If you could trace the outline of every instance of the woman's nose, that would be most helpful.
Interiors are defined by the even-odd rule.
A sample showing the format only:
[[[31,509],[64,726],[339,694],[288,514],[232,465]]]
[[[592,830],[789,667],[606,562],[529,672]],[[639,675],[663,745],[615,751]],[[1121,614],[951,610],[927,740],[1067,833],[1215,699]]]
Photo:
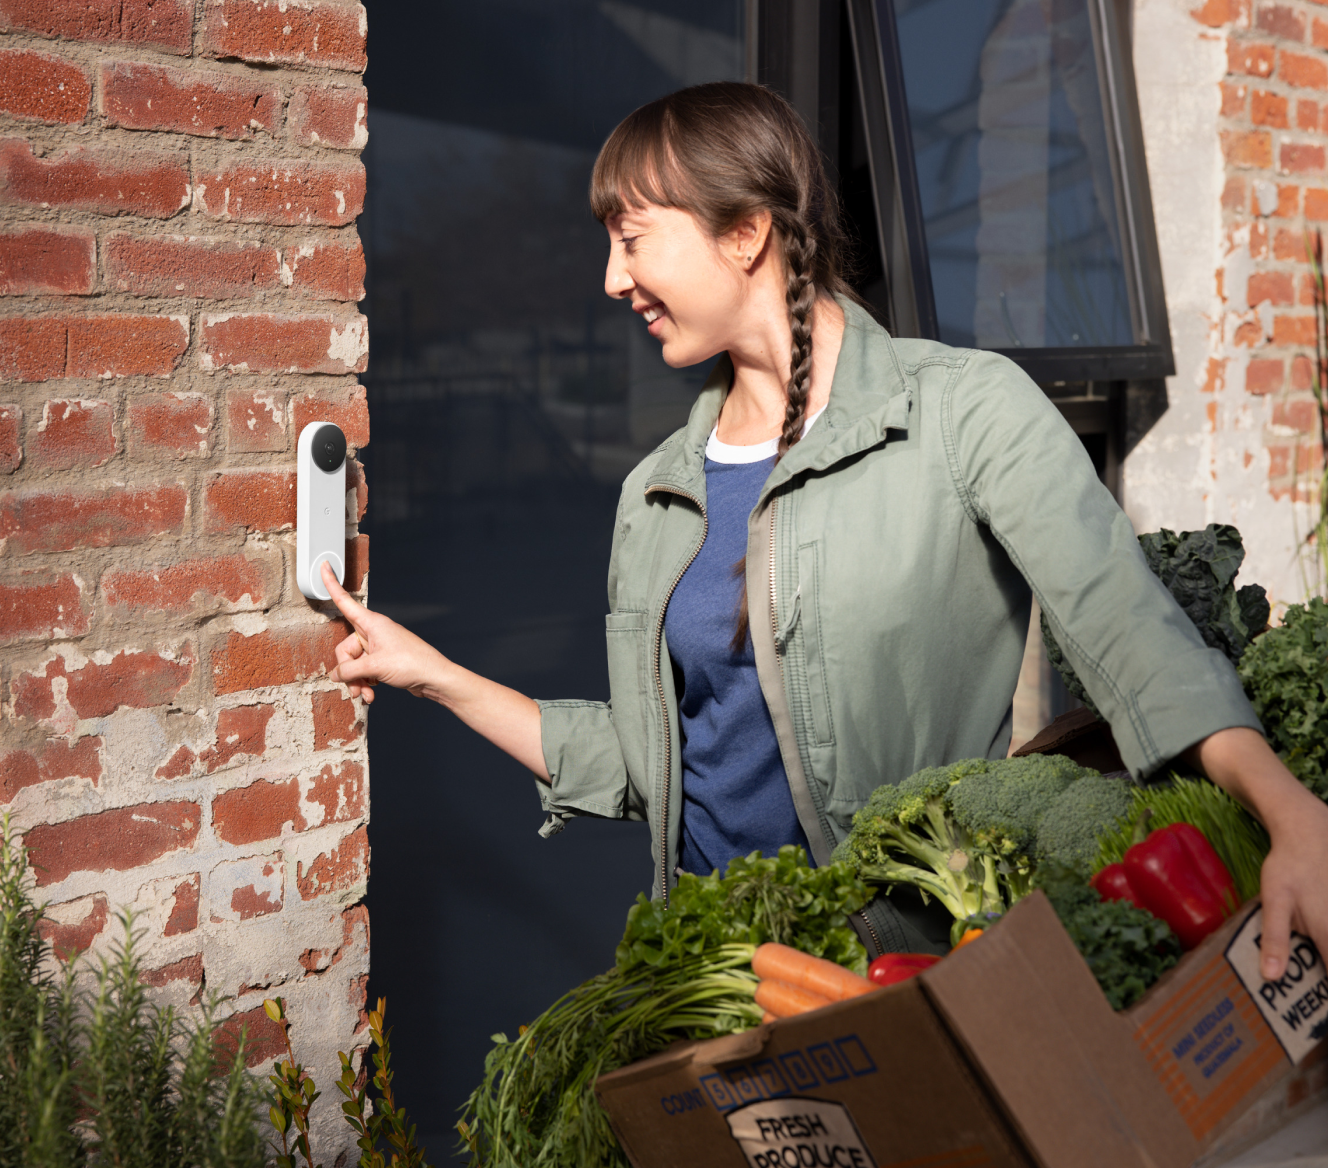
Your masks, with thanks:
[[[612,298],[624,298],[630,295],[635,284],[623,259],[614,248],[611,252],[606,268],[605,285],[606,294]]]

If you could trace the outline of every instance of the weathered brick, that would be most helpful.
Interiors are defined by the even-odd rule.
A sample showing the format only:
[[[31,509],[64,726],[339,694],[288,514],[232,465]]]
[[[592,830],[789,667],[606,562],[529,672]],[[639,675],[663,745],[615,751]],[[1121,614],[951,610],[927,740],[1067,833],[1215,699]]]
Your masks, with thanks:
[[[1302,355],[1292,359],[1290,385],[1293,391],[1308,391],[1312,387],[1313,362],[1307,357]]]
[[[136,458],[157,454],[164,454],[177,459],[192,457],[207,458],[210,452],[214,407],[210,398],[200,393],[190,392],[167,392],[136,395],[129,399],[126,426],[131,455]]]
[[[236,553],[222,556],[188,559],[165,566],[140,569],[110,569],[101,578],[102,596],[109,606],[138,614],[155,611],[175,613],[263,609],[274,603],[280,591],[282,564],[280,552],[275,551],[260,557]]]
[[[182,55],[190,53],[192,40],[193,6],[191,0],[0,0],[0,27],[32,31],[47,37],[86,41],[152,45]]]
[[[200,890],[200,873],[193,873],[176,886],[172,898],[172,907],[163,931],[163,936],[180,935],[191,931],[197,927]]]
[[[324,675],[336,663],[334,647],[349,635],[349,627],[340,619],[314,625],[303,625],[265,630],[250,636],[231,631],[212,651],[213,690],[220,695],[264,687],[284,685]]]
[[[359,162],[323,163],[300,160],[279,160],[263,165],[239,162],[223,171],[198,174],[195,190],[196,207],[214,218],[281,225],[314,224],[341,226],[352,222],[362,210],[365,190],[365,171]]]
[[[1288,84],[1299,88],[1328,89],[1328,64],[1321,57],[1283,50],[1278,55],[1278,77]]]
[[[1316,220],[1328,220],[1328,190],[1320,188],[1306,188],[1304,202],[1304,212],[1307,219]]]
[[[364,296],[365,260],[362,245],[357,241],[352,247],[312,242],[289,248],[286,253],[285,262],[294,290],[312,298],[345,301],[360,301]]]
[[[127,213],[156,218],[170,218],[189,204],[188,156],[178,152],[131,152],[119,150],[72,148],[54,156],[35,158],[29,142],[18,140],[0,141],[0,201],[8,204],[85,210],[109,215]]]
[[[1228,40],[1228,68],[1230,73],[1266,77],[1272,74],[1276,58],[1276,51],[1273,45],[1242,42],[1233,37]]]
[[[180,981],[186,982],[192,991],[189,998],[189,1005],[196,1005],[200,1002],[205,976],[203,955],[201,953],[185,957],[161,967],[142,971],[139,976],[140,983],[157,989]]]
[[[42,669],[17,673],[11,683],[14,713],[17,717],[48,721],[56,716],[60,705],[65,705],[80,719],[107,716],[122,707],[149,708],[165,704],[173,699],[190,679],[197,661],[190,644],[185,643],[172,654],[134,650],[120,651],[103,664],[92,660],[70,671],[62,655],[57,654],[48,659]]]
[[[218,715],[215,744],[199,756],[206,773],[211,774],[239,758],[247,757],[261,758],[266,749],[266,727],[275,712],[275,705],[261,704],[223,709]]]
[[[269,63],[296,64],[307,63],[357,72],[365,68],[366,15],[363,5],[349,5],[306,0],[208,0],[201,34],[200,51],[211,56]]]
[[[280,852],[271,855],[248,857],[219,864],[209,873],[208,882],[209,915],[214,922],[233,921],[239,923],[278,912],[283,908],[285,876],[285,866]]]
[[[144,296],[185,296],[220,299],[249,296],[282,288],[280,251],[255,242],[238,242],[178,236],[144,238],[116,232],[105,239],[104,250],[107,282],[117,290]]]
[[[192,774],[197,758],[196,754],[188,745],[180,745],[171,755],[155,772],[155,778],[169,780],[185,777]]]
[[[1264,332],[1261,324],[1256,321],[1245,321],[1236,328],[1233,338],[1233,343],[1238,346],[1245,347],[1253,347],[1262,343],[1264,339]]]
[[[325,85],[304,85],[296,88],[292,94],[288,114],[290,132],[295,139],[303,144],[328,146],[341,149],[360,150],[366,145],[368,136],[366,122],[367,90],[362,87],[348,87]]]
[[[0,474],[11,474],[21,465],[23,456],[22,441],[22,411],[16,404],[0,404]]]
[[[319,819],[316,812],[307,817],[311,826],[320,826],[336,822],[347,822],[363,817],[366,809],[366,789],[364,769],[360,763],[347,760],[336,766],[330,763],[324,766],[313,781],[307,800],[311,813],[316,806],[321,809],[322,815]]]
[[[64,320],[32,317],[0,319],[0,379],[36,382],[62,377],[65,373],[67,354],[67,329]]]
[[[1328,22],[1315,17],[1312,24],[1311,35],[1311,43],[1317,48],[1328,48]]]
[[[1265,91],[1256,90],[1252,95],[1250,109],[1251,121],[1257,125],[1264,125],[1279,128],[1285,128],[1289,126],[1288,109],[1288,100],[1285,96]]]
[[[330,747],[345,746],[360,738],[363,732],[364,724],[360,711],[354,699],[343,697],[339,690],[325,690],[312,694],[312,710],[315,751],[322,751]]]
[[[38,934],[50,944],[57,960],[66,961],[87,949],[104,930],[110,919],[108,898],[101,894],[96,894],[49,907],[46,914],[38,924]]]
[[[1244,212],[1246,205],[1247,181],[1244,175],[1231,175],[1226,179],[1220,205],[1226,210],[1238,212]]]
[[[356,498],[355,520],[362,520],[367,510],[368,492],[363,466],[357,459],[348,456],[347,463],[346,485],[348,493],[353,491]]]
[[[199,136],[229,139],[251,138],[257,129],[272,134],[279,128],[282,102],[280,87],[246,76],[206,72],[134,62],[119,61],[101,64],[101,111],[111,123],[133,129],[174,131]]]
[[[1296,100],[1296,125],[1299,130],[1318,130],[1320,118],[1320,108],[1317,102],[1310,100]]]
[[[1283,228],[1276,232],[1273,242],[1273,254],[1275,259],[1285,261],[1302,262],[1306,259],[1305,244],[1305,239],[1303,231]]]
[[[336,424],[343,432],[349,445],[358,449],[368,445],[370,437],[370,422],[365,387],[357,385],[352,387],[325,391],[310,391],[291,400],[295,435],[299,435],[309,423],[327,421]]]
[[[1313,345],[1315,341],[1315,317],[1307,315],[1280,315],[1274,318],[1273,343],[1280,345]]]
[[[9,804],[21,789],[43,782],[79,777],[89,779],[96,786],[104,773],[100,752],[104,742],[101,736],[84,736],[73,741],[60,738],[50,738],[36,747],[10,750],[0,753],[0,802]]]
[[[83,121],[88,111],[91,92],[90,80],[81,68],[64,58],[47,54],[21,50],[0,52],[0,110],[13,116],[51,123],[75,124]]]
[[[1280,38],[1295,41],[1304,41],[1306,32],[1306,19],[1304,15],[1291,7],[1280,4],[1266,4],[1257,9],[1255,24],[1257,28]]]
[[[1248,15],[1248,0],[1205,0],[1201,6],[1190,10],[1190,16],[1200,23],[1216,29],[1235,22]]]
[[[1243,115],[1248,94],[1248,86],[1224,81],[1220,83],[1221,102],[1220,116],[1230,118],[1238,118]]]
[[[1251,308],[1267,300],[1275,305],[1286,305],[1294,302],[1294,280],[1292,274],[1284,272],[1259,272],[1250,276],[1247,286],[1247,301]]]
[[[232,387],[227,390],[226,402],[227,422],[227,448],[233,452],[261,452],[286,450],[288,443],[285,404],[287,395],[278,391],[249,389]]]
[[[1290,474],[1292,469],[1292,456],[1294,448],[1290,445],[1284,444],[1268,445],[1268,450],[1270,458],[1269,477],[1272,481],[1284,478]]]
[[[262,1005],[253,1009],[234,1014],[219,1025],[214,1037],[214,1046],[222,1069],[228,1069],[243,1045],[243,1062],[251,1068],[285,1055],[286,1051],[284,1026],[268,1017]]]
[[[117,451],[117,442],[113,431],[114,415],[110,403],[104,400],[54,399],[44,402],[42,419],[28,436],[26,449],[32,466],[54,470],[103,466]]]
[[[1248,247],[1251,258],[1256,259],[1264,258],[1267,254],[1268,232],[1267,224],[1263,222],[1256,222],[1250,225]]]
[[[1220,134],[1224,155],[1228,163],[1235,166],[1249,166],[1261,168],[1271,167],[1273,159],[1271,135],[1266,131],[1224,131]]]
[[[367,321],[361,315],[343,319],[329,315],[285,316],[266,314],[236,314],[203,316],[201,323],[200,361],[204,369],[226,368],[242,372],[272,371],[310,373],[338,373],[363,372],[367,367]]]
[[[344,587],[352,593],[360,591],[369,570],[369,536],[365,534],[358,534],[352,539],[346,541]]]
[[[308,948],[299,957],[300,964],[308,972],[321,972],[337,964],[348,954],[357,951],[362,954],[367,954],[369,946],[370,923],[366,904],[357,904],[346,909],[341,913],[342,927],[342,937],[339,945],[334,948]]]
[[[325,894],[348,891],[368,879],[369,847],[366,827],[360,827],[340,841],[336,847],[316,857],[305,872],[303,862],[297,862],[296,883],[302,900],[308,901]]]
[[[126,314],[68,318],[68,376],[102,378],[132,376],[168,376],[177,365],[189,344],[189,322],[186,316],[142,316]]]
[[[1302,433],[1317,433],[1319,418],[1319,407],[1312,397],[1278,401],[1274,403],[1271,423],[1276,426],[1286,426]]]
[[[198,804],[183,800],[118,808],[56,824],[39,825],[28,830],[23,841],[29,849],[38,887],[58,883],[76,871],[124,871],[144,866],[173,851],[192,848],[199,830],[200,812]]]
[[[1290,174],[1322,173],[1325,167],[1325,150],[1322,145],[1307,143],[1282,143],[1279,152],[1279,171]]]
[[[211,478],[205,488],[207,530],[214,532],[223,532],[241,528],[251,531],[274,531],[293,528],[296,516],[296,474],[292,471],[226,471]]]
[[[226,843],[239,845],[278,838],[287,830],[302,831],[308,826],[302,811],[298,779],[291,779],[278,782],[258,781],[245,787],[232,789],[217,795],[213,801],[213,827],[218,839]]]
[[[92,293],[96,280],[95,237],[92,232],[29,225],[0,233],[0,295],[31,295],[35,294],[82,295]]]
[[[91,610],[84,593],[83,580],[71,573],[57,575],[41,572],[25,572],[0,581],[0,645],[29,640],[62,639],[80,636],[88,631]]]
[[[1281,218],[1294,218],[1299,214],[1300,206],[1300,188],[1294,184],[1278,184],[1278,204],[1275,214]]]
[[[66,551],[84,547],[126,546],[141,543],[161,535],[180,534],[189,499],[183,487],[174,484],[149,487],[121,487],[105,491],[34,490],[0,492],[0,543],[18,555],[39,551]]]

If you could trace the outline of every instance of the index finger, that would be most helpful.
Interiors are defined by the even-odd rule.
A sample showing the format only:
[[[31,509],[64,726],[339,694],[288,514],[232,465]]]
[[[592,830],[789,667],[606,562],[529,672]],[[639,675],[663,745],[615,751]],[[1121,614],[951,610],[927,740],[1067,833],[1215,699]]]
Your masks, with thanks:
[[[368,611],[360,604],[341,586],[329,564],[325,560],[320,566],[323,580],[331,598],[341,613],[349,622],[358,634],[363,634],[362,626],[364,614]]]

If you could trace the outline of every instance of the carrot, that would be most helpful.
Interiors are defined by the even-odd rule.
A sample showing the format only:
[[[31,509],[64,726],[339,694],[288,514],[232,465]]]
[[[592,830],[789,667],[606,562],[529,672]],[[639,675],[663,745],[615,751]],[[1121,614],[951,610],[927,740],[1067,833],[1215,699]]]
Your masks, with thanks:
[[[763,1011],[761,1022],[764,1024],[773,1022],[777,1020],[776,1016],[768,1011]]]
[[[759,981],[755,994],[755,1003],[777,1018],[787,1018],[832,1004],[829,999],[787,982],[769,979]]]
[[[952,952],[970,943],[983,935],[984,930],[976,928],[971,928],[966,930],[960,939],[952,948]]]
[[[751,967],[758,977],[782,981],[802,988],[832,1001],[845,1000],[871,991],[876,988],[872,982],[828,960],[806,954],[789,946],[776,943],[765,943],[756,948]]]

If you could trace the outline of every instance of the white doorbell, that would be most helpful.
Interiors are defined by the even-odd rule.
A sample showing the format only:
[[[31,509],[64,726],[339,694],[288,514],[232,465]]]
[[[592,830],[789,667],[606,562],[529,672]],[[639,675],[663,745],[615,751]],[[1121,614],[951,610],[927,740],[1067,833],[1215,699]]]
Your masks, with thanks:
[[[305,426],[299,436],[297,448],[297,584],[302,594],[311,599],[328,600],[330,596],[321,578],[321,563],[329,563],[339,583],[344,583],[346,438],[340,428],[330,422],[314,422]]]

